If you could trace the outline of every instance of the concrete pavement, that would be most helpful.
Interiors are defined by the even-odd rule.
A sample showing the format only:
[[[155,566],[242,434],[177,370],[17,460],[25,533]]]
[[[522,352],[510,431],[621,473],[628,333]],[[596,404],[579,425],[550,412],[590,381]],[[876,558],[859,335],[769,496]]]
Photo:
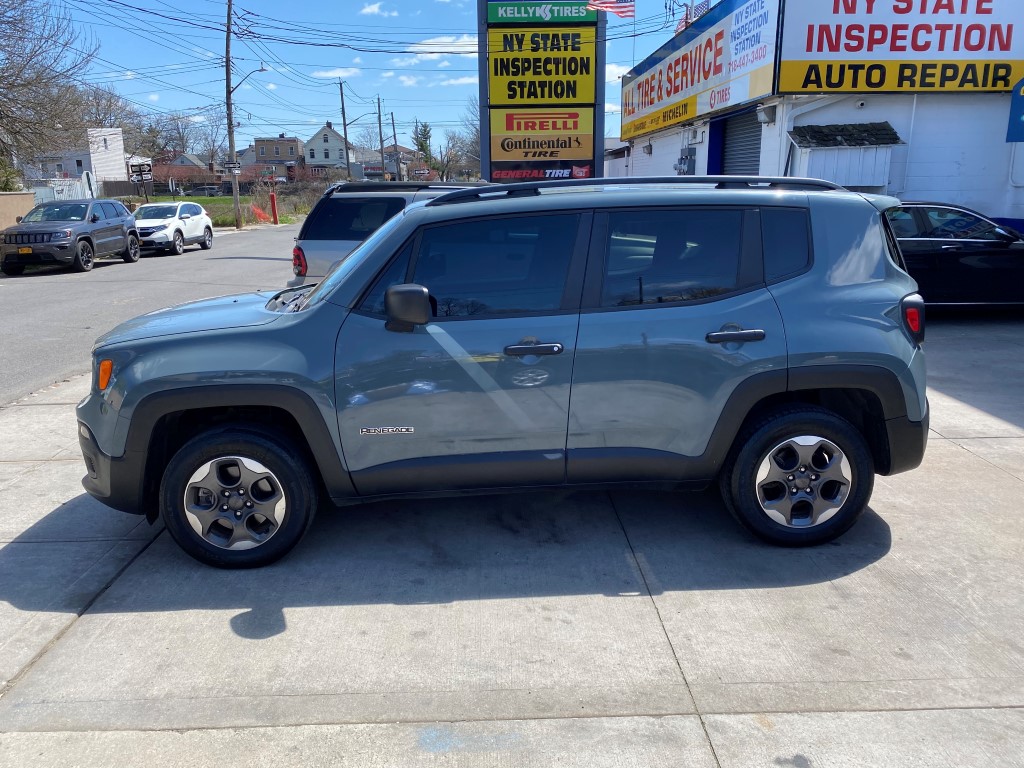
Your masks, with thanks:
[[[83,494],[73,406],[87,389],[86,376],[59,383],[0,412],[0,765],[707,766],[1024,766],[1024,535],[1019,500],[1024,493],[1024,318],[965,317],[931,323],[928,340],[933,432],[923,468],[877,481],[870,510],[852,531],[834,544],[810,550],[778,550],[750,539],[727,517],[714,493],[589,492],[374,504],[321,514],[307,539],[285,561],[258,571],[223,572],[192,562],[160,529],[102,506]]]

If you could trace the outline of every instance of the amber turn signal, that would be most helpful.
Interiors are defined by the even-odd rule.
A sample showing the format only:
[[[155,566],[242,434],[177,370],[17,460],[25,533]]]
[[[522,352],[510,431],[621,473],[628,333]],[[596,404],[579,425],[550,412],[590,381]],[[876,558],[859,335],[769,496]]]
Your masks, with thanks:
[[[106,389],[110,381],[113,365],[112,360],[108,359],[100,360],[98,371],[98,381],[97,381],[99,390],[102,391]]]

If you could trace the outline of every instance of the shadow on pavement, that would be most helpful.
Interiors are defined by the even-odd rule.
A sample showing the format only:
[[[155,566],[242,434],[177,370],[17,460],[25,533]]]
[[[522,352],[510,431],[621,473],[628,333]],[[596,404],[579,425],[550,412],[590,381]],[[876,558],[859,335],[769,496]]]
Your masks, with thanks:
[[[167,534],[160,535],[89,609],[91,613],[159,612],[181,610],[242,609],[230,622],[236,634],[254,639],[271,637],[285,631],[284,608],[371,604],[413,605],[525,597],[578,595],[633,596],[676,591],[780,588],[828,582],[857,571],[881,559],[891,548],[890,527],[869,508],[853,530],[831,544],[808,549],[781,549],[756,541],[731,520],[716,493],[621,492],[540,493],[380,503],[322,510],[304,541],[284,560],[263,569],[230,572],[201,565],[184,554]],[[10,561],[20,541],[27,545],[40,538],[33,529],[57,530],[82,514],[102,514],[84,494],[59,507],[0,551],[0,598],[23,610],[50,611],[54,600],[18,577]]]

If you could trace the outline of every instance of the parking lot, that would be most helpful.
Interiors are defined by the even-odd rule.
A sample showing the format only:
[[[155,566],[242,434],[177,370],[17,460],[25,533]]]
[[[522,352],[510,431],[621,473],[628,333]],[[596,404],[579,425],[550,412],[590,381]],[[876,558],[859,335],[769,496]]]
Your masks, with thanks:
[[[386,503],[322,511],[308,537],[278,565],[252,571],[217,571],[190,560],[160,529],[106,508],[84,494],[73,406],[87,391],[88,377],[79,374],[0,409],[0,691],[0,765],[217,765],[884,766],[1024,766],[1024,598],[1024,536],[1019,501],[1024,491],[1024,313],[974,313],[934,316],[927,332],[932,435],[922,468],[877,482],[870,509],[854,529],[831,545],[805,550],[778,549],[756,542],[728,517],[715,493],[677,494],[630,491],[492,496]]]

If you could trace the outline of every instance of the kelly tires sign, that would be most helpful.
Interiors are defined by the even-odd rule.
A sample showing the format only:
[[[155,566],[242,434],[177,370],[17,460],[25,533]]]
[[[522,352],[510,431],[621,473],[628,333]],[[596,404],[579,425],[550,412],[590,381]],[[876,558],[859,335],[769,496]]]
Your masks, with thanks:
[[[787,0],[780,57],[779,91],[783,93],[874,92],[1008,92],[1024,75],[1024,2],[1020,0]]]

